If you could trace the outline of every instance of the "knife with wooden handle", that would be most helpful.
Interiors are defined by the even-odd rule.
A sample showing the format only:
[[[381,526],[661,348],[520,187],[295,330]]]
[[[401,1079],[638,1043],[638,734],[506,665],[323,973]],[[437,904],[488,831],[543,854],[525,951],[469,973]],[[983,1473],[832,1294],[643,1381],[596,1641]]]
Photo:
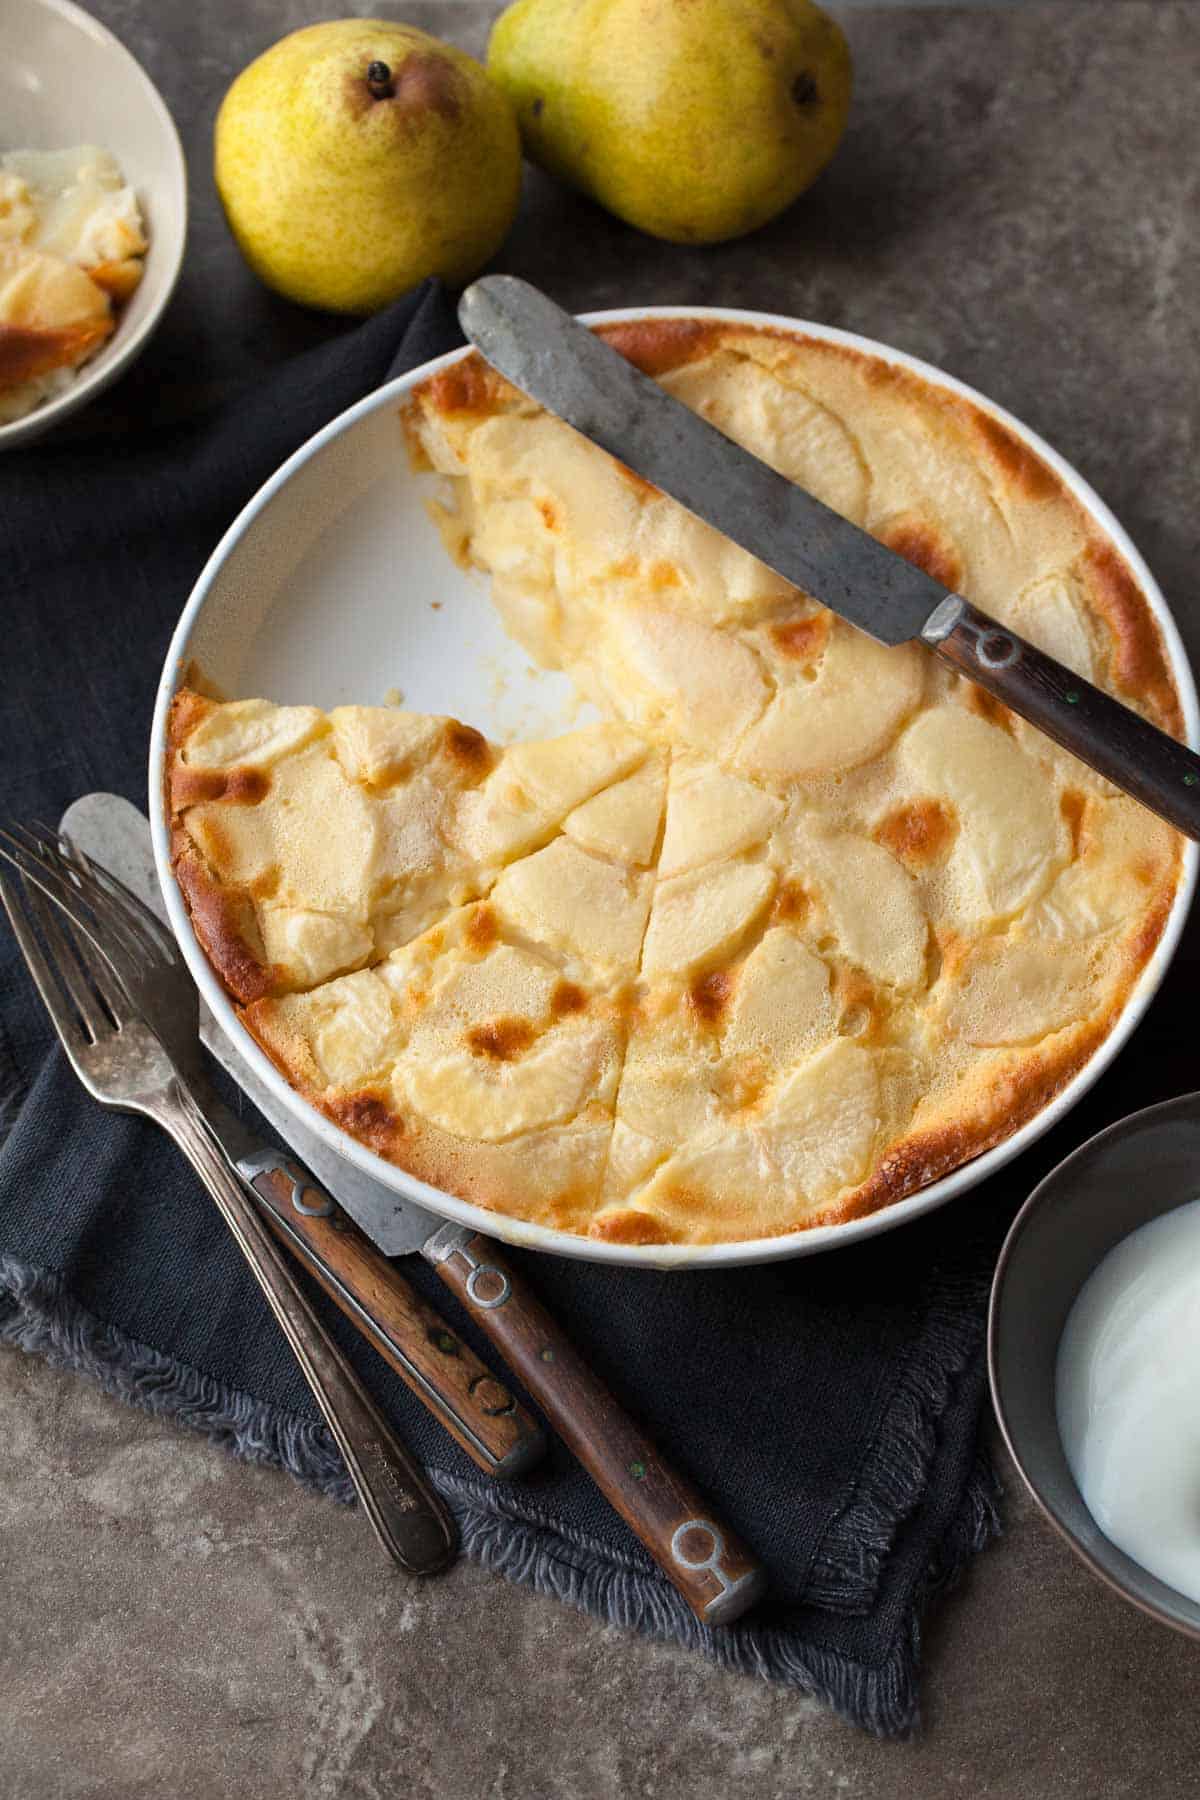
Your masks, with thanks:
[[[1192,839],[1200,839],[1200,756],[943,585],[757,458],[682,404],[599,337],[529,284],[511,276],[488,276],[467,287],[458,309],[463,332],[492,366],[530,397],[803,591],[887,646],[917,640]]]
[[[754,1556],[687,1479],[675,1470],[597,1378],[495,1243],[463,1226],[440,1225],[416,1246],[516,1373],[558,1433],[705,1624],[729,1624],[754,1604],[765,1590],[766,1574]],[[525,1416],[506,1388],[486,1371],[295,1161],[275,1151],[239,1156],[238,1166],[257,1194],[272,1225],[416,1392],[432,1376],[433,1392],[422,1395],[456,1438],[475,1454],[463,1435],[470,1418],[478,1437],[483,1419],[497,1431]],[[443,1417],[447,1390],[455,1380],[457,1406],[451,1417]]]
[[[448,1224],[422,1246],[422,1252],[524,1382],[561,1437],[704,1624],[724,1627],[743,1615],[766,1592],[767,1580],[763,1566],[691,1483],[671,1465],[601,1383],[494,1242],[461,1226]]]
[[[256,1149],[236,1158],[237,1167],[252,1189],[273,1232],[309,1270],[319,1284],[485,1474],[508,1479],[528,1472],[545,1452],[545,1434],[508,1387],[485,1366],[447,1321],[419,1295],[390,1260],[382,1256],[293,1155],[273,1149]]]
[[[410,1209],[374,1184],[364,1185],[344,1159],[307,1137],[253,1073],[201,1001],[200,1039],[291,1147],[285,1151],[267,1144],[213,1095],[205,1097],[211,1125],[258,1200],[268,1224],[484,1473],[510,1479],[527,1473],[545,1454],[546,1436],[540,1424],[431,1305],[422,1299],[394,1262],[351,1223],[345,1207],[356,1204],[391,1254],[411,1248],[441,1222],[421,1212],[415,1236]],[[60,829],[77,845],[113,871],[155,912],[161,907],[146,818],[128,802],[115,795],[93,794],[76,801],[64,816]]]
[[[432,1265],[483,1333],[520,1375],[528,1392],[705,1625],[728,1626],[756,1602],[766,1587],[765,1570],[708,1501],[667,1461],[586,1364],[496,1244],[465,1227],[449,1224],[361,1173],[282,1105],[201,1003],[201,1038],[287,1143],[299,1145],[303,1160],[246,1141],[246,1128],[223,1108],[216,1116],[241,1169],[279,1231],[356,1322],[392,1335],[391,1349],[437,1385],[439,1400],[457,1422],[443,1421],[473,1455],[469,1438],[508,1432],[529,1466],[544,1445],[541,1433],[518,1404],[509,1413],[505,1390],[460,1342],[451,1350],[437,1339],[448,1329],[433,1311],[413,1313],[390,1298],[402,1289],[422,1309],[390,1259],[417,1251]],[[160,905],[146,818],[117,795],[94,794],[74,803],[62,821],[63,834],[112,870],[156,910]],[[416,1356],[423,1335],[436,1354],[430,1361]],[[342,1212],[350,1213],[371,1242],[351,1227]],[[420,1391],[399,1361],[398,1371]]]
[[[440,1225],[416,1246],[519,1377],[547,1418],[703,1622],[714,1627],[730,1623],[753,1605],[765,1590],[766,1574],[754,1556],[687,1479],[672,1467],[593,1373],[494,1242],[462,1226]],[[460,1443],[481,1460],[465,1434],[518,1429],[523,1413],[507,1389],[489,1374],[294,1160],[271,1150],[239,1155],[237,1165],[264,1206],[268,1220],[404,1379],[425,1399]],[[527,1440],[518,1434],[516,1455]],[[457,1404],[447,1410],[448,1391]]]

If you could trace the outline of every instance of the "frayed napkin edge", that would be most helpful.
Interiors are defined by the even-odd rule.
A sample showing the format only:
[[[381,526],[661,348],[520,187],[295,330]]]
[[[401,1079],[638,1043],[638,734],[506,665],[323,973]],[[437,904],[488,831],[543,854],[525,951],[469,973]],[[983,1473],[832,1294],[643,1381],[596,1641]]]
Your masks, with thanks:
[[[875,1605],[887,1563],[905,1525],[921,1503],[940,1439],[940,1426],[955,1386],[983,1345],[988,1282],[978,1276],[951,1272],[937,1275],[925,1297],[921,1327],[874,1434],[857,1481],[844,1508],[831,1523],[819,1547],[803,1596],[804,1603],[839,1613],[864,1616]]]

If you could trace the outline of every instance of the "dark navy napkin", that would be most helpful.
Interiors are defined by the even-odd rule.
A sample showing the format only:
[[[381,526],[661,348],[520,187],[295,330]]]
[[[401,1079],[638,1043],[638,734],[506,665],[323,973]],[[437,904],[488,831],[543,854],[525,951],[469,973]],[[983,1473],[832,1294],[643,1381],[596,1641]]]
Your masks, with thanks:
[[[622,1624],[692,1644],[731,1668],[788,1681],[877,1732],[905,1732],[916,1720],[919,1631],[926,1606],[997,1529],[994,1480],[976,1442],[984,1393],[983,1319],[990,1268],[1003,1219],[1033,1177],[1027,1168],[983,1196],[970,1194],[921,1223],[831,1255],[727,1273],[630,1273],[512,1252],[595,1367],[766,1560],[771,1596],[746,1622],[720,1633],[701,1628],[569,1455],[556,1444],[544,1472],[524,1484],[489,1484],[330,1307],[333,1327],[457,1510],[467,1552],[499,1571]],[[120,434],[60,436],[0,459],[0,614],[4,634],[0,715],[0,794],[4,814],[53,821],[81,793],[113,789],[144,806],[147,737],[155,682],[178,611],[216,538],[286,455],[363,393],[459,341],[450,307],[431,284],[370,322],[273,370],[208,416],[179,422],[157,385],[164,358],[123,384]],[[237,1454],[280,1465],[343,1500],[350,1486],[292,1358],[212,1205],[174,1150],[145,1123],[102,1113],[86,1098],[62,1060],[10,936],[0,927],[0,1330],[9,1341],[88,1372],[117,1394],[199,1428]],[[454,1312],[433,1274],[410,1259],[405,1272]],[[489,1357],[464,1318],[454,1322]]]

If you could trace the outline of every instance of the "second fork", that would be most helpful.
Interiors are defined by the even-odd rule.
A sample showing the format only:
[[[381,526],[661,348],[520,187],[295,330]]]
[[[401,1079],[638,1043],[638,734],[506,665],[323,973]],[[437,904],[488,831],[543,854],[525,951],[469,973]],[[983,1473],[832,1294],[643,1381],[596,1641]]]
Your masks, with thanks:
[[[0,835],[0,852],[23,876],[21,895],[0,876],[0,900],[71,1064],[87,1090],[104,1106],[145,1115],[166,1130],[189,1160],[225,1219],[300,1363],[346,1463],[365,1512],[391,1558],[411,1573],[432,1573],[447,1565],[457,1540],[451,1517],[323,1327],[256,1211],[180,1071],[134,997],[152,996],[156,946],[148,931],[141,938],[127,917],[113,918],[113,903],[90,868],[69,858],[59,846]],[[173,1020],[167,1037],[180,1035]]]

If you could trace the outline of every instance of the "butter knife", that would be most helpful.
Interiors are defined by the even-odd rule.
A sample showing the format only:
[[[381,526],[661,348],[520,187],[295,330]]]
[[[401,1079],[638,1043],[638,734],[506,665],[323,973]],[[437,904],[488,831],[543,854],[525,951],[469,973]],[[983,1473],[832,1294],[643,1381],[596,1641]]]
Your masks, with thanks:
[[[458,315],[465,335],[501,374],[540,404],[796,586],[885,645],[919,641],[1112,782],[1193,839],[1200,839],[1200,756],[943,585],[748,452],[694,413],[533,286],[514,277],[499,275],[479,279],[462,294]]]
[[[767,1587],[765,1570],[735,1532],[614,1399],[497,1244],[467,1227],[446,1222],[367,1177],[310,1131],[264,1086],[201,1001],[201,1038],[327,1191],[324,1195],[280,1152],[240,1154],[239,1165],[262,1202],[303,1239],[308,1254],[323,1255],[344,1282],[348,1272],[342,1250],[354,1229],[328,1198],[334,1194],[384,1256],[378,1258],[361,1233],[354,1233],[385,1279],[401,1280],[389,1259],[416,1251],[431,1265],[479,1328],[517,1373],[556,1431],[706,1626],[728,1626],[755,1604]],[[117,795],[93,794],[75,803],[61,821],[63,834],[118,876],[162,917],[147,820]]]
[[[357,1217],[364,1206],[384,1239],[398,1205],[396,1198],[357,1171],[285,1112],[233,1047],[201,999],[201,1038],[294,1153],[267,1145],[212,1094],[204,1102],[211,1126],[261,1203],[266,1222],[479,1467],[493,1477],[512,1478],[526,1473],[543,1456],[547,1441],[540,1425],[452,1328],[355,1225],[334,1197],[344,1199]],[[110,869],[165,922],[146,818],[126,800],[111,794],[91,794],[72,804],[59,829],[87,854]],[[422,1212],[425,1236],[437,1230],[443,1221]],[[357,1205],[347,1197],[346,1188],[356,1188]]]

